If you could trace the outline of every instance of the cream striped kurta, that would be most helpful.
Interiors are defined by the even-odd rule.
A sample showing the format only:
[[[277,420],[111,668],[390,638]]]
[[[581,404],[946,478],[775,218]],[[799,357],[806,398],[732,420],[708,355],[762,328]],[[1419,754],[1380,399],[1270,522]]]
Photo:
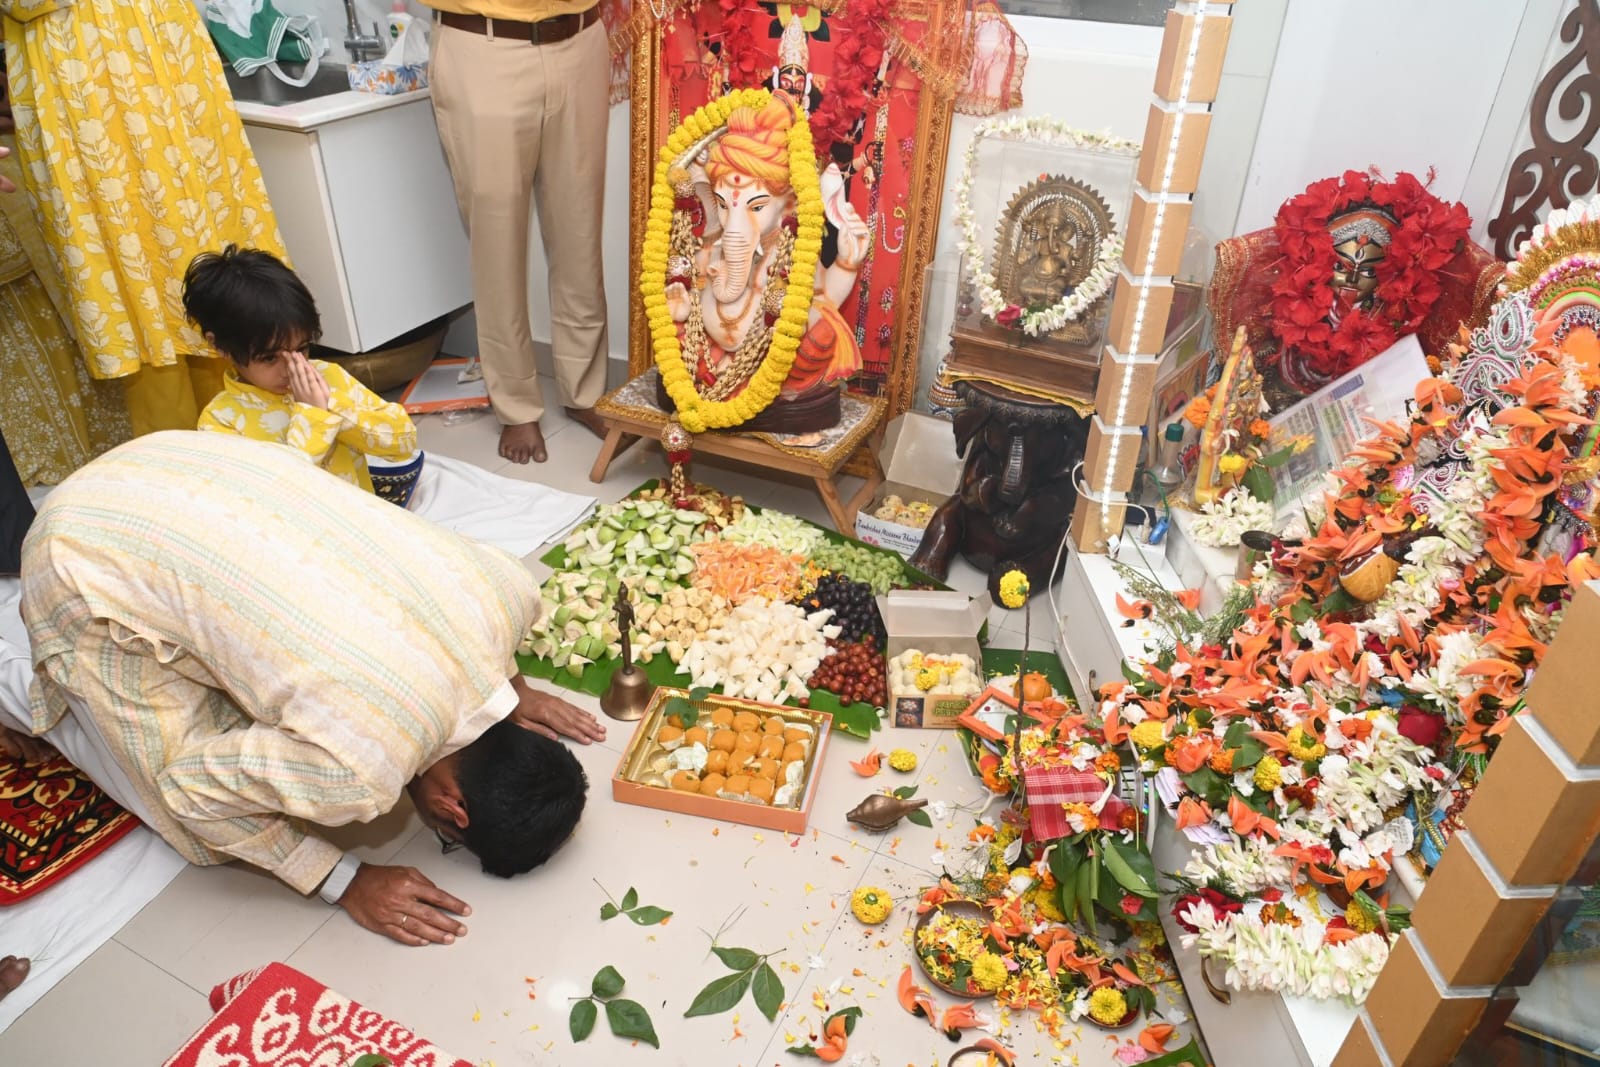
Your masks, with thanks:
[[[315,888],[338,861],[340,850],[307,832],[305,822],[331,826],[371,819],[391,809],[409,780],[436,760],[464,746],[513,709],[514,649],[539,609],[535,583],[521,562],[500,550],[465,540],[307,463],[293,449],[230,435],[175,431],[140,437],[80,469],[47,498],[24,546],[22,604],[35,658],[30,714],[40,735],[71,711],[65,694],[73,693],[152,812],[155,830],[195,864],[241,859],[273,872],[303,893]]]

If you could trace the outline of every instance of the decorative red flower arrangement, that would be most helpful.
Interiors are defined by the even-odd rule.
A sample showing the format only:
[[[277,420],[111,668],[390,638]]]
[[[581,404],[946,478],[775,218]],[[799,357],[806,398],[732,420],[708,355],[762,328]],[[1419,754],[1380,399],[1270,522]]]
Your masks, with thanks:
[[[1300,350],[1319,373],[1332,378],[1348,372],[1394,344],[1402,335],[1415,332],[1428,317],[1444,291],[1438,274],[1456,255],[1469,234],[1470,218],[1463,204],[1447,204],[1430,193],[1414,175],[1402,172],[1391,182],[1373,174],[1351,171],[1341,177],[1318,181],[1280,207],[1274,226],[1282,259],[1279,276],[1272,286],[1271,329],[1283,346]],[[1329,320],[1336,298],[1330,279],[1336,258],[1329,221],[1364,206],[1377,207],[1398,220],[1385,257],[1376,267],[1378,284],[1371,309],[1347,310],[1335,327]]]

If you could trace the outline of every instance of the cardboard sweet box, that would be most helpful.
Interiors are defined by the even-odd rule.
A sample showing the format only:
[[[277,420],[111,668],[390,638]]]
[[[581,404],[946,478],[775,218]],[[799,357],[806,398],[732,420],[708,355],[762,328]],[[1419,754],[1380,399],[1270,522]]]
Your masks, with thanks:
[[[798,834],[806,829],[833,720],[828,713],[713,695],[694,699],[687,689],[658,687],[612,778],[613,796],[619,802]]]
[[[974,598],[957,591],[893,591],[876,599],[887,633],[885,650],[889,667],[889,710],[892,724],[900,727],[953,728],[983,687],[983,652],[978,636],[993,604],[987,591]],[[904,656],[917,653],[944,662],[963,656],[970,662],[970,682],[956,685],[951,671],[938,667],[928,689],[913,682],[898,684],[895,679],[905,665]]]
[[[931,513],[957,490],[963,465],[955,453],[954,436],[949,421],[908,412],[890,422],[881,453],[885,458],[885,481],[871,501],[857,516],[855,530],[858,540],[909,557],[920,547]],[[915,513],[917,521],[907,521]]]

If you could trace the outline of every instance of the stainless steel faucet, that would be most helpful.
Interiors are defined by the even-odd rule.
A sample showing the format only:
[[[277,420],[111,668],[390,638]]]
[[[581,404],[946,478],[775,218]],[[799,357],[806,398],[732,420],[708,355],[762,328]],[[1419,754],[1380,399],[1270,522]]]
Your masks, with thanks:
[[[370,36],[361,31],[355,0],[344,0],[348,24],[347,28],[348,36],[344,43],[352,62],[359,62],[380,58],[389,50],[382,36],[379,24],[375,19]]]

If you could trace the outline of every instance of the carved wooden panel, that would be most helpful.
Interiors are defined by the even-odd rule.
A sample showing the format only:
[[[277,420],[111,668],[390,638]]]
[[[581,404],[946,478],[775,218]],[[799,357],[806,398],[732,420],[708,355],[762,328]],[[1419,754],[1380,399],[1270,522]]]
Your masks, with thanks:
[[[1600,131],[1600,0],[1578,0],[1562,22],[1559,39],[1567,49],[1540,80],[1530,107],[1531,146],[1517,156],[1511,168],[1497,215],[1486,227],[1497,257],[1509,261],[1537,225],[1544,209],[1559,209],[1600,189],[1600,162],[1588,147]]]

